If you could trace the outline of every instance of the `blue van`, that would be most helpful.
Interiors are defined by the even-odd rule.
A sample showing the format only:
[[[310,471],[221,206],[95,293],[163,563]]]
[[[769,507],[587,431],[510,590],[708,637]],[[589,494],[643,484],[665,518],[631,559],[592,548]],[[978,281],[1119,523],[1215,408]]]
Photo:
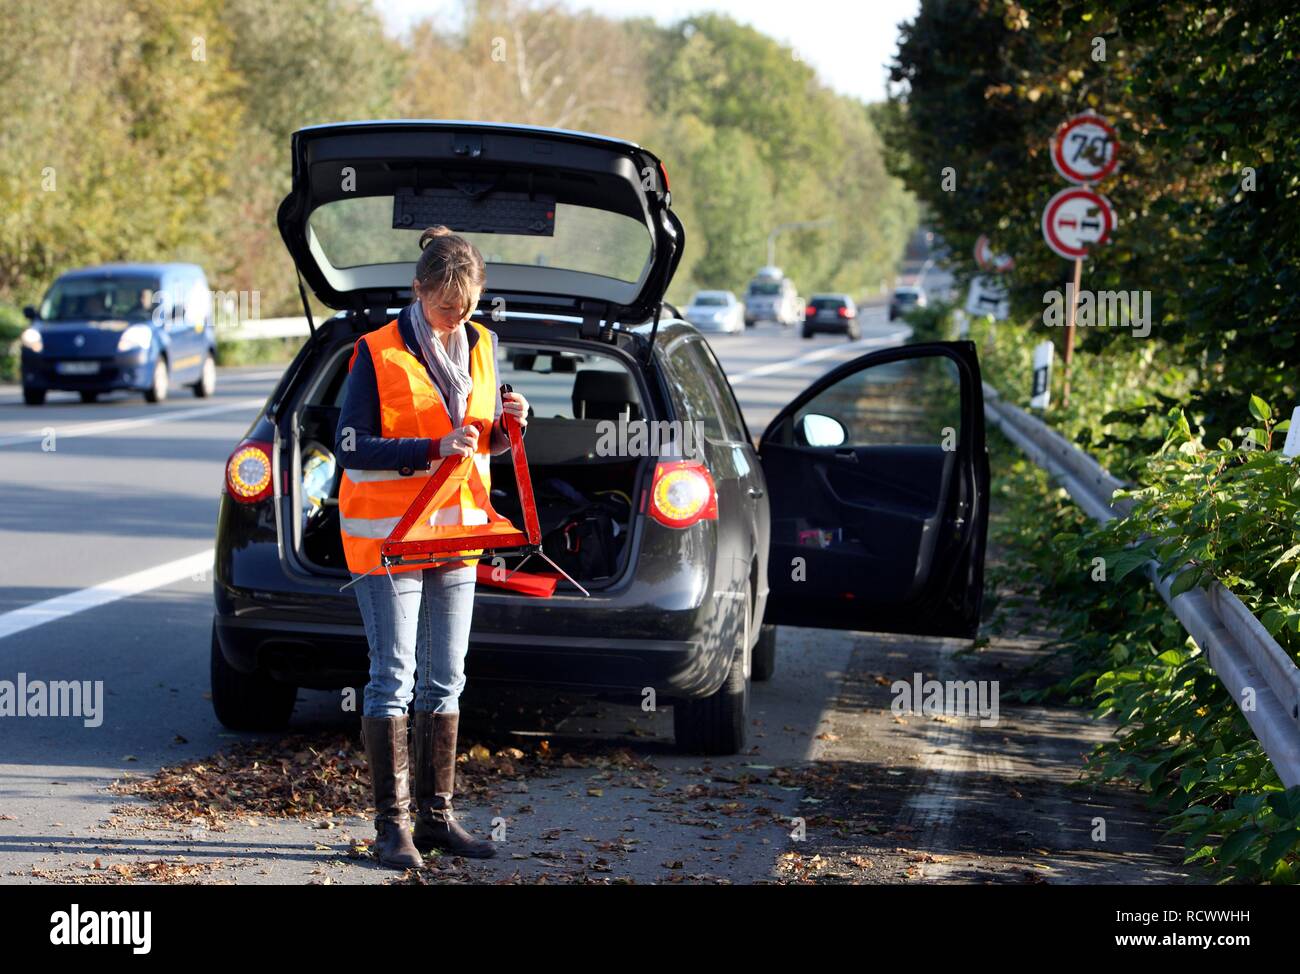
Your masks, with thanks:
[[[56,280],[37,309],[29,306],[23,311],[32,324],[21,335],[21,372],[24,401],[29,405],[42,405],[49,390],[78,391],[83,402],[93,402],[100,393],[116,390],[141,391],[151,404],[165,400],[172,385],[188,385],[198,397],[210,396],[215,388],[215,339],[211,293],[203,270],[195,264],[168,263],[164,264],[114,264],[68,271]]]

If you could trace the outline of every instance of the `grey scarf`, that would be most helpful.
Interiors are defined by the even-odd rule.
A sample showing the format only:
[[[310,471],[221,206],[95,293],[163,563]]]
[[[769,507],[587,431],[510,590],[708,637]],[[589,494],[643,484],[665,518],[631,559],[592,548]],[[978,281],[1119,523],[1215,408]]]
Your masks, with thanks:
[[[465,325],[456,328],[447,347],[437,338],[422,311],[417,299],[410,307],[412,325],[423,356],[436,385],[443,397],[454,428],[460,427],[464,421],[472,380],[469,369],[469,351]]]

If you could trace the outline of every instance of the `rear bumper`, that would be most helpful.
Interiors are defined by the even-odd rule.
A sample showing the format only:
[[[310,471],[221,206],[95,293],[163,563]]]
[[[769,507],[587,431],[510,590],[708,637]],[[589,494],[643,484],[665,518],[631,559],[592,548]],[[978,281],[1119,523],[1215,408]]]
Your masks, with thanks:
[[[472,631],[466,666],[468,680],[523,684],[638,698],[648,686],[660,697],[696,697],[714,689],[699,682],[697,675],[707,669],[701,658],[706,652],[703,641],[642,638],[569,637],[486,632],[477,623]],[[286,683],[319,690],[364,685],[368,677],[368,648],[362,625],[331,625],[284,619],[251,620],[217,614],[216,632],[224,656],[231,665],[243,672],[260,671]],[[476,607],[476,616],[484,614],[482,605]]]
[[[855,323],[855,319],[839,319],[835,321],[818,321],[811,319],[804,319],[804,328],[810,332],[847,334]]]

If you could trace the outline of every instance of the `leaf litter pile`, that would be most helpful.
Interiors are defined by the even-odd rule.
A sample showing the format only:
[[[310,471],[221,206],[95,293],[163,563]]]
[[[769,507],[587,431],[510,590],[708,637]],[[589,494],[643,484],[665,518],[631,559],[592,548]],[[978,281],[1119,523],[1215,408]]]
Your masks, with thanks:
[[[371,809],[370,778],[364,751],[353,737],[343,734],[287,737],[275,742],[240,742],[226,752],[164,768],[147,778],[127,777],[109,786],[112,793],[146,800],[147,806],[126,806],[116,810],[157,828],[169,826],[224,831],[232,823],[263,818],[317,821],[369,816]],[[512,782],[547,773],[544,747],[529,755],[514,746],[493,752],[477,743],[458,757],[457,792],[468,800],[491,802]]]

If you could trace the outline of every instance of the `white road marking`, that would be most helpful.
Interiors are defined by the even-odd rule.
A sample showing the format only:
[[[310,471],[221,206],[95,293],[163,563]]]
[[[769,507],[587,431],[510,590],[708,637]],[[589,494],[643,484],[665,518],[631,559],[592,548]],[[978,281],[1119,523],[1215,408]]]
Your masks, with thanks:
[[[205,406],[179,408],[147,416],[127,419],[94,421],[65,427],[49,427],[24,433],[0,437],[0,447],[42,441],[51,429],[57,439],[95,435],[156,424],[253,408],[262,405],[265,400],[261,398],[250,398]]]
[[[215,549],[208,550],[77,591],[54,597],[32,605],[0,614],[0,639],[78,613],[142,593],[188,577],[194,577],[212,570]]]
[[[844,353],[877,346],[895,344],[906,336],[908,330],[904,329],[887,335],[867,337],[849,343],[831,346],[813,351],[792,360],[775,362],[760,366],[729,378],[731,385],[737,385],[749,379],[789,371],[819,360]]]

